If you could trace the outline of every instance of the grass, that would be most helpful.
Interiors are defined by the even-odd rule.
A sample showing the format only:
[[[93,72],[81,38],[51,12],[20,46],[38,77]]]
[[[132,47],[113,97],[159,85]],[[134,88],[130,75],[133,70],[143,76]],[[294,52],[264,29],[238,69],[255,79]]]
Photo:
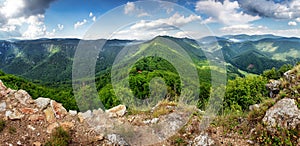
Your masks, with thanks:
[[[11,134],[15,134],[17,131],[15,127],[9,127],[9,133]]]
[[[0,131],[1,133],[4,129],[6,124],[4,120],[0,120]]]
[[[68,146],[69,143],[71,139],[71,137],[68,131],[66,131],[61,127],[60,127],[56,128],[56,129],[52,135],[51,139],[44,145],[46,146]]]

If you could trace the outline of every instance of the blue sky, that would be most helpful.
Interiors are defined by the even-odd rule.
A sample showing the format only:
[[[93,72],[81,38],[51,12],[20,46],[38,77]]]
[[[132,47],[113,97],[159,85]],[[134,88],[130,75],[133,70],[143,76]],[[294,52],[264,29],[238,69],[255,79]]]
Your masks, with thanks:
[[[150,39],[158,35],[169,35],[177,37],[189,37],[200,38],[204,36],[213,35],[221,36],[231,34],[271,34],[290,37],[300,37],[300,0],[196,0],[184,0],[152,1],[103,0],[0,0],[0,39],[9,39],[13,38],[22,39],[51,38],[92,38],[90,39],[105,38],[134,39]]]

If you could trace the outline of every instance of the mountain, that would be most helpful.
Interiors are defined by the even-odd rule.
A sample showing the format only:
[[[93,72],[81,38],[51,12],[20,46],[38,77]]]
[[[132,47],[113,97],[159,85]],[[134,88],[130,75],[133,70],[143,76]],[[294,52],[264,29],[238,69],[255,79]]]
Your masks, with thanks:
[[[97,59],[95,71],[98,76],[106,76],[110,71],[116,57],[123,48],[133,48],[135,49],[148,44],[161,44],[160,47],[165,46],[171,48],[170,44],[166,44],[160,40],[165,39],[174,42],[186,51],[197,67],[199,73],[207,75],[207,79],[202,80],[209,83],[210,70],[203,70],[210,65],[206,55],[216,56],[222,53],[227,65],[228,78],[232,79],[238,76],[245,76],[239,71],[244,71],[249,73],[260,74],[265,70],[273,67],[278,68],[285,64],[296,64],[300,59],[300,38],[291,38],[269,35],[248,35],[242,34],[240,35],[230,35],[219,37],[212,36],[203,38],[197,41],[189,38],[178,38],[167,36],[159,36],[148,41],[128,40],[90,40],[68,39],[46,39],[28,40],[0,41],[0,69],[7,73],[24,77],[37,83],[41,83],[50,85],[62,83],[70,84],[71,82],[73,60],[77,47],[80,42],[84,42],[92,44],[97,48],[102,44],[106,42]],[[209,45],[216,40],[217,44]],[[146,48],[150,50],[154,45]]]

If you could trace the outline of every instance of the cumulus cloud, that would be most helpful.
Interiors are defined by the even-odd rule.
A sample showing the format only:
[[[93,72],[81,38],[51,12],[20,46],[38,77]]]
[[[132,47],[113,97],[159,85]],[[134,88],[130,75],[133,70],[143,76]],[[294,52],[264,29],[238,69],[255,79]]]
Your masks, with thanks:
[[[240,0],[239,2],[241,6],[247,13],[257,15],[279,19],[295,19],[299,17],[300,17],[300,1],[298,0],[294,0],[286,1],[279,3],[275,3],[274,1],[268,0],[250,0],[252,1],[246,0]]]
[[[63,30],[64,26],[65,25],[59,24],[57,24],[57,26],[59,30]]]
[[[46,10],[54,0],[29,0],[31,1],[25,0],[4,0],[2,4],[1,6],[0,4],[0,30],[2,34],[1,36],[4,37],[18,37],[22,36],[28,38],[34,38],[42,36],[47,34],[46,27],[44,24],[44,14]],[[24,33],[20,32],[21,26],[24,31]],[[27,28],[25,27],[23,26],[27,26]]]
[[[96,17],[94,15],[92,19],[94,23],[96,21]]]
[[[150,16],[150,14],[146,12],[142,9],[141,8],[137,8],[134,2],[127,2],[124,7],[124,14],[136,14],[137,18],[138,17]]]
[[[82,26],[87,23],[87,20],[85,19],[81,20],[83,21],[79,21],[74,24],[74,28],[76,29]]]
[[[159,29],[166,28],[179,27],[189,23],[197,20],[201,20],[201,17],[196,15],[191,15],[187,17],[184,16],[177,13],[175,13],[175,14],[168,18],[159,19],[152,21],[148,21],[142,20],[131,27],[131,29],[147,29],[145,30]]]
[[[211,17],[215,20],[226,25],[233,25],[242,24],[246,24],[252,21],[260,19],[260,17],[258,16],[253,16],[242,11],[241,12],[241,8],[238,2],[236,1],[224,0],[222,4],[222,2],[213,0],[203,1],[202,2],[201,0],[196,3],[196,11],[203,13]]]
[[[91,11],[89,14],[89,17],[93,17],[93,13]]]
[[[288,24],[290,26],[296,26],[297,24],[297,22],[293,21],[289,21]]]
[[[128,39],[147,39],[152,38],[159,35],[184,36],[183,35],[182,33],[175,34],[179,31],[176,27],[181,27],[198,20],[200,21],[201,17],[196,15],[192,15],[186,16],[175,13],[175,14],[171,16],[171,17],[158,19],[150,21],[142,20],[129,27],[129,28],[118,32],[115,34],[115,38]]]

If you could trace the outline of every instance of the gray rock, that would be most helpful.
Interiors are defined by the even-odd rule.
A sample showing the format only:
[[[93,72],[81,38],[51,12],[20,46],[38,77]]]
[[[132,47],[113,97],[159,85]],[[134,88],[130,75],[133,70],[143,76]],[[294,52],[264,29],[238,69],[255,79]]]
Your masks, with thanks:
[[[112,145],[117,145],[126,146],[130,145],[124,140],[125,139],[120,136],[121,135],[113,134],[109,134],[108,133],[107,138]]]
[[[193,141],[193,146],[208,146],[215,145],[215,141],[209,137],[207,133],[201,133],[200,135],[196,137]]]
[[[19,102],[24,105],[27,105],[27,100],[32,98],[31,97],[25,90],[18,90],[15,94],[15,98],[18,99]]]
[[[7,110],[6,109],[6,102],[2,102],[1,104],[0,102],[0,112]]]
[[[77,111],[75,110],[69,110],[69,114],[72,116],[76,116],[77,115]]]
[[[46,98],[40,97],[36,99],[35,102],[37,106],[41,109],[45,109],[49,104],[50,103],[50,99],[48,98]]]
[[[109,117],[121,117],[125,115],[126,111],[126,106],[124,105],[119,105],[110,109],[106,110],[106,113],[108,113]]]
[[[258,104],[253,104],[255,105],[250,105],[249,108],[250,111],[257,110],[259,109],[260,105]]]
[[[91,110],[89,110],[83,113],[81,113],[81,115],[83,118],[84,119],[92,118],[92,114]]]
[[[6,115],[8,115],[9,119],[14,120],[19,120],[23,118],[25,116],[19,112],[15,109],[13,109],[13,112],[7,112]]]
[[[277,102],[274,106],[267,110],[267,111],[263,119],[263,121],[268,127],[272,129],[274,127],[278,126],[289,129],[295,128],[299,123],[300,125],[300,111],[295,103],[295,101],[294,99],[284,98]]]

